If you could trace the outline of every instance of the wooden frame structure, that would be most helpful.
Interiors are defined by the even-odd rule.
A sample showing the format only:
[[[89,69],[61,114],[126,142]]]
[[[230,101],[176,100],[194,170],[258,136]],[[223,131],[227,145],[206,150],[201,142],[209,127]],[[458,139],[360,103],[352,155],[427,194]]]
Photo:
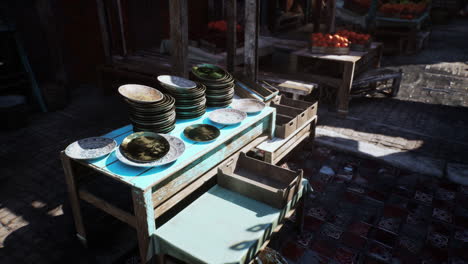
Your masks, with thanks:
[[[126,41],[124,36],[126,35],[121,0],[116,0],[116,11],[105,4],[105,0],[96,0],[101,31],[101,36],[106,59],[106,63],[111,65],[130,58],[132,52],[127,49]],[[162,68],[172,67],[172,73],[179,76],[188,77],[188,69],[189,65],[188,54],[188,0],[168,0],[170,9],[170,38],[172,42],[172,50],[171,54],[170,65],[163,63],[158,65]],[[258,42],[259,28],[260,6],[260,0],[246,0],[245,9],[245,16],[246,20],[245,24],[244,61],[244,73],[249,79],[256,80],[258,71]],[[225,8],[227,24],[228,24],[227,37],[227,70],[233,72],[235,69],[235,62],[236,48],[237,0],[223,0]],[[117,12],[119,30],[115,30],[120,33],[120,40],[121,52],[116,52],[112,46],[112,33],[110,19],[111,12]],[[158,64],[157,59],[150,62],[151,59],[135,58],[131,58],[140,60],[142,64]]]

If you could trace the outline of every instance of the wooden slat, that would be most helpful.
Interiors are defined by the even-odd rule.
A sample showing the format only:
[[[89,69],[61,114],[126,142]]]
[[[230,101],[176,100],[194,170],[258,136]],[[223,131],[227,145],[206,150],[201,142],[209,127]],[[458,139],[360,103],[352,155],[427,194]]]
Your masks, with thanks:
[[[172,58],[173,71],[175,75],[178,75],[184,77],[188,77],[188,71],[187,67],[188,59],[188,23],[187,0],[169,0],[170,23],[170,27],[172,50],[171,54]]]
[[[227,70],[230,72],[234,72],[235,68],[235,61],[237,45],[237,37],[236,33],[237,19],[237,0],[226,0],[227,28],[227,46],[226,44],[227,50]]]
[[[126,223],[133,227],[136,227],[136,221],[134,216],[127,212],[113,205],[98,197],[84,189],[80,189],[79,192],[79,197],[87,202],[109,214],[115,217],[121,221]]]
[[[256,81],[258,70],[258,43],[259,23],[258,21],[260,16],[259,7],[259,0],[245,0],[245,24],[244,28],[245,32],[244,45],[244,74],[249,80]]]

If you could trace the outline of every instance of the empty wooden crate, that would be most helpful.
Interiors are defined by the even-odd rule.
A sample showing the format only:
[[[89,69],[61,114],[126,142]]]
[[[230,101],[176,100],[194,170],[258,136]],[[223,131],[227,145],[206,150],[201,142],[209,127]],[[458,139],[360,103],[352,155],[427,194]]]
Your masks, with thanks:
[[[296,100],[286,97],[283,95],[277,97],[274,102],[276,104],[292,107],[302,109],[307,112],[308,118],[308,119],[312,119],[313,117],[317,115],[317,113],[318,101],[312,102],[300,100]]]
[[[298,191],[301,185],[303,174],[302,169],[296,172],[286,169],[258,160],[248,157],[245,153],[241,153],[237,161],[233,159],[222,166],[218,168],[217,182],[220,186],[279,209],[283,208],[292,198]]]

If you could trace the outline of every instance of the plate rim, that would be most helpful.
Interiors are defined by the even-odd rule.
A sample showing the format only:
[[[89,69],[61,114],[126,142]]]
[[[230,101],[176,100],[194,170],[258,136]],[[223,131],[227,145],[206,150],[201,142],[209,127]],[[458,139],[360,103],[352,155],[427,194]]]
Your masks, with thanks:
[[[119,145],[116,141],[115,139],[106,137],[95,136],[93,137],[89,137],[77,140],[69,144],[65,149],[65,155],[70,158],[77,160],[89,160],[101,158],[113,152]],[[80,157],[69,155],[70,153],[69,151],[72,146],[73,145],[78,143],[78,141],[91,139],[93,138],[101,138],[111,140],[111,144],[113,144],[114,145],[108,153],[102,154],[98,156],[92,158],[88,158]]]

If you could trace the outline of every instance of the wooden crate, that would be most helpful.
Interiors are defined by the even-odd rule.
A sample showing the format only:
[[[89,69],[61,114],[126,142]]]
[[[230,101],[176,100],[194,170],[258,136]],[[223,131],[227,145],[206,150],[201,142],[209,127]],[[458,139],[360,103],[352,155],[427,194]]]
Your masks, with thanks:
[[[317,117],[315,117],[302,126],[297,128],[290,136],[284,139],[278,138],[274,138],[266,141],[257,146],[257,150],[263,152],[263,159],[264,161],[272,164],[276,164],[287,155],[303,141],[308,138],[313,138],[315,135]]]
[[[278,95],[279,91],[275,88],[271,86],[266,87],[266,85],[262,85],[252,81],[246,78],[240,74],[235,75],[236,81],[236,85],[235,90],[238,95],[245,98],[253,98],[258,99],[264,102],[269,102],[275,98]]]
[[[275,137],[282,138],[286,138],[296,130],[297,126],[297,117],[295,116],[288,116],[277,113],[276,117],[275,136]]]
[[[245,153],[241,153],[237,161],[233,159],[222,166],[218,168],[217,182],[220,186],[269,205],[276,208],[281,209],[287,204],[298,191],[301,186],[303,174],[302,170],[296,172],[286,169],[258,160],[248,157]]]
[[[308,110],[306,109],[302,109],[289,106],[272,103],[271,106],[272,107],[276,108],[277,112],[278,113],[282,115],[289,116],[296,116],[297,120],[296,122],[296,126],[299,127],[303,125],[308,119]]]
[[[310,119],[316,116],[317,114],[318,101],[310,102],[301,100],[297,100],[289,98],[285,96],[279,96],[275,99],[274,103],[277,104],[299,108],[307,111],[308,119]]]

